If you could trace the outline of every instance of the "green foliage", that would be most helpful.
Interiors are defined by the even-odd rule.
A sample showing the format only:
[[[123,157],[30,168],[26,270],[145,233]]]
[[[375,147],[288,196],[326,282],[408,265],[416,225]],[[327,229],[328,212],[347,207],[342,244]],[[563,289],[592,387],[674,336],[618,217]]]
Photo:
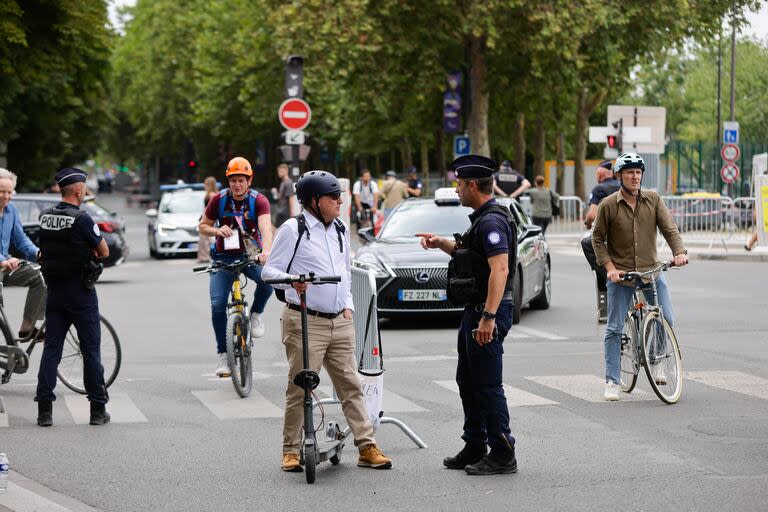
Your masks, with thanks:
[[[0,142],[6,143],[8,165],[19,174],[21,187],[47,182],[59,166],[75,163],[96,151],[107,117],[106,73],[108,69],[112,35],[107,27],[106,7],[104,3],[90,0],[30,1],[20,2],[7,0],[0,5],[0,137]]]

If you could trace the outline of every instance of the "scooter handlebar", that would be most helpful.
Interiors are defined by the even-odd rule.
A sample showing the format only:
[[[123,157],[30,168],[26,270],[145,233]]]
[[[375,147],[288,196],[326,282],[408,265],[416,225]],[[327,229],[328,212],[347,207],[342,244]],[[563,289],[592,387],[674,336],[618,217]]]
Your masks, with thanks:
[[[341,276],[317,276],[312,273],[307,274],[295,275],[288,278],[270,279],[264,279],[264,282],[268,284],[281,284],[306,283],[315,284],[338,283],[341,281]]]

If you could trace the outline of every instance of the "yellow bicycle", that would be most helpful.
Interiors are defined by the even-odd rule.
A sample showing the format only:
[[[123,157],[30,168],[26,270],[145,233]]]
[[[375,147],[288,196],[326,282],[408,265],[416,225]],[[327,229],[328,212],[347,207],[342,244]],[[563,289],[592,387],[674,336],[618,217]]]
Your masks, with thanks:
[[[214,261],[209,265],[192,269],[196,273],[214,273],[222,271],[231,273],[235,277],[231,290],[231,299],[227,306],[226,345],[227,359],[231,377],[235,390],[240,397],[245,398],[250,394],[253,382],[252,355],[253,345],[250,332],[249,308],[242,291],[245,286],[240,277],[247,267],[258,264],[257,262],[244,258],[228,263],[220,261]]]

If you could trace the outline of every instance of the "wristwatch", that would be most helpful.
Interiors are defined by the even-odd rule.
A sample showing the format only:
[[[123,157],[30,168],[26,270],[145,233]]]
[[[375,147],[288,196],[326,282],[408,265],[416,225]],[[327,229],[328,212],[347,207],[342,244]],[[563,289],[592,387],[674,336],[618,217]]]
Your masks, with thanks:
[[[487,320],[492,320],[496,319],[496,314],[488,311],[484,310],[481,314],[482,317]]]

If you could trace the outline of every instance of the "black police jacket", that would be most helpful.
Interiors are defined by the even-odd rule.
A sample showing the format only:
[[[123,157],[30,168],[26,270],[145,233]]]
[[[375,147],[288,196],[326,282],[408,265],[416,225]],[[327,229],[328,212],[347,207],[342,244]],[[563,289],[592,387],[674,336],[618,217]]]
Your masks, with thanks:
[[[46,281],[73,278],[85,278],[92,273],[92,266],[95,262],[92,250],[84,240],[78,241],[73,238],[73,224],[78,217],[87,213],[72,205],[62,208],[58,206],[44,210],[40,215],[39,248],[40,246],[42,271]]]
[[[447,293],[449,301],[453,304],[459,306],[484,304],[488,293],[488,283],[491,271],[482,246],[482,240],[474,234],[481,219],[488,215],[500,215],[504,217],[510,226],[512,235],[508,240],[508,265],[509,271],[505,288],[510,291],[513,287],[516,265],[517,238],[516,240],[517,225],[514,217],[507,207],[498,204],[488,207],[479,217],[475,219],[470,227],[463,235],[455,234],[456,242],[448,268],[448,286]]]

